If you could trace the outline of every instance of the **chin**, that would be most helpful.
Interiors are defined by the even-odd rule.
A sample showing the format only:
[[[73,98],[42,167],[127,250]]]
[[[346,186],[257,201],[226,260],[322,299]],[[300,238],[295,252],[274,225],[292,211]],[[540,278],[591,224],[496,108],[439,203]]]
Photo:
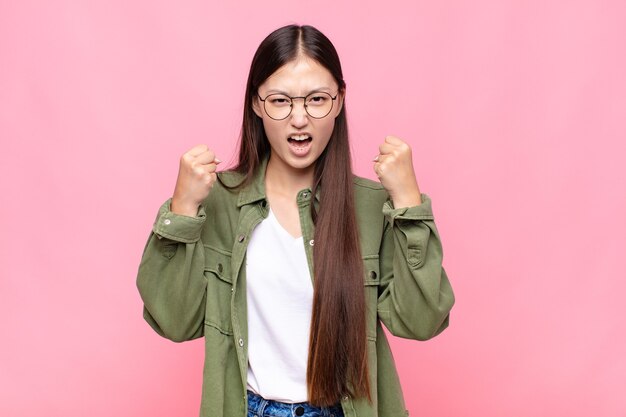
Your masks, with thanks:
[[[310,161],[309,160],[305,161],[296,161],[289,163],[290,166],[295,169],[299,169],[303,170],[312,167],[312,165],[314,165],[315,160]]]
[[[295,169],[305,169],[309,168],[314,164],[317,159],[317,156],[308,156],[305,158],[295,158],[290,155],[288,159],[286,159],[287,164],[291,167]]]

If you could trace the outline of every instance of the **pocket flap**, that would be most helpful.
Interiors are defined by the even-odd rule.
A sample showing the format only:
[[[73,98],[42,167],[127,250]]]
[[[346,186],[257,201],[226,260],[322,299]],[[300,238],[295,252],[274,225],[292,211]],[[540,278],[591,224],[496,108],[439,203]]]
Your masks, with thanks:
[[[219,279],[228,283],[232,284],[231,265],[231,258],[230,254],[223,253],[226,251],[219,250],[205,245],[205,264],[204,271],[209,271],[216,275]]]

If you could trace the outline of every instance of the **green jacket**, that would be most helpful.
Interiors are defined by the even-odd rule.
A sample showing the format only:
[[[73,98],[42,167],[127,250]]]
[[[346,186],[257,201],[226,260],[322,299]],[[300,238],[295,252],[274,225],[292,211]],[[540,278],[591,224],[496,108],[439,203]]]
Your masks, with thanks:
[[[144,317],[153,329],[163,337],[180,342],[205,336],[205,356],[201,417],[245,417],[247,413],[246,389],[247,369],[247,319],[245,258],[248,241],[253,230],[268,214],[264,183],[265,164],[250,185],[235,192],[229,191],[217,181],[195,218],[173,214],[169,209],[170,200],[166,201],[160,209],[144,251],[138,272],[137,285],[144,303]],[[377,182],[354,177],[354,190],[361,249],[365,273],[363,279],[367,308],[367,345],[373,402],[345,397],[340,401],[346,417],[396,417],[408,415],[391,351],[381,325],[381,321],[393,335],[405,338],[424,340],[431,338],[447,327],[454,296],[442,264],[442,248],[433,218],[430,198],[422,193],[422,205],[394,210],[384,188]],[[311,190],[299,191],[297,199],[307,257],[311,272],[313,245],[325,242],[313,242],[314,228],[310,214]],[[235,185],[243,178],[235,172],[222,172],[219,177],[228,185]]]

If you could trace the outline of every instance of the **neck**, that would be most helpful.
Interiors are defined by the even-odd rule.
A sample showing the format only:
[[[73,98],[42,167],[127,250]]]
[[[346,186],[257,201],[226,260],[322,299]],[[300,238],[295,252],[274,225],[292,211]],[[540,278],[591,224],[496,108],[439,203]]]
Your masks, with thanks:
[[[307,188],[311,188],[313,184],[314,174],[314,165],[304,169],[293,168],[277,158],[271,155],[266,170],[265,181],[266,191],[271,192],[275,192],[284,195],[294,196],[301,190]]]

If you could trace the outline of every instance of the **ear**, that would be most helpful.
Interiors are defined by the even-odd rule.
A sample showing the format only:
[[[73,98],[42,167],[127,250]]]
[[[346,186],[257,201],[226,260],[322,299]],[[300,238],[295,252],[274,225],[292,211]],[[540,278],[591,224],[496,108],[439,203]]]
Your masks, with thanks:
[[[260,100],[257,94],[255,94],[252,100],[252,106],[253,110],[258,117],[262,118],[262,111],[261,107],[262,105]]]

